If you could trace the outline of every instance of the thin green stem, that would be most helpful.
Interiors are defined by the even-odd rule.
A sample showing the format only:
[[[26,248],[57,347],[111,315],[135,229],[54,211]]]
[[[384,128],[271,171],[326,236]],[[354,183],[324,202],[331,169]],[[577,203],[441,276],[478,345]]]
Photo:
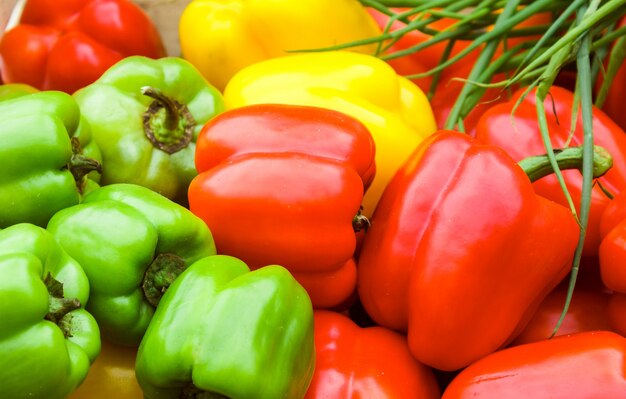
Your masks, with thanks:
[[[477,80],[484,69],[486,69],[491,61],[500,42],[494,40],[487,44],[479,56],[469,75],[468,80]],[[461,115],[461,108],[462,108],[466,98],[472,90],[472,87],[466,83],[463,87],[448,116],[444,125],[444,129],[453,129]],[[500,15],[497,20],[493,30],[498,29],[501,25],[506,23],[509,18],[514,14],[520,2],[514,0],[509,2]]]
[[[551,58],[564,48],[570,47],[577,42],[593,27],[598,24],[603,20],[611,17],[616,18],[620,11],[626,4],[626,0],[616,0],[607,2],[604,6],[599,8],[595,13],[586,15],[580,23],[570,29],[554,44],[539,55],[511,79],[510,84],[515,83],[524,77],[526,73],[543,64],[549,62]]]
[[[591,36],[586,34],[581,41],[581,45],[578,51],[576,60],[578,75],[577,88],[580,92],[580,98],[582,115],[583,133],[582,195],[580,205],[580,232],[578,244],[575,251],[565,303],[561,314],[552,334],[554,336],[562,324],[570,305],[578,274],[587,229],[591,199],[591,192],[593,185],[593,168],[594,144],[592,103],[592,88],[590,58]],[[582,19],[596,11],[600,1],[591,2],[589,9],[581,8]]]

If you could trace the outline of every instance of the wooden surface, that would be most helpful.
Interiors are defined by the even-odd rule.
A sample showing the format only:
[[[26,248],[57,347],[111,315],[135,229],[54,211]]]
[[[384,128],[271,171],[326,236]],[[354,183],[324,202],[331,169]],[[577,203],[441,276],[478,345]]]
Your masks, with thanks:
[[[175,56],[180,56],[180,49],[178,35],[178,24],[180,16],[185,7],[191,0],[133,0],[148,13],[157,26],[167,49],[168,55]],[[3,32],[17,0],[0,0],[0,32]]]

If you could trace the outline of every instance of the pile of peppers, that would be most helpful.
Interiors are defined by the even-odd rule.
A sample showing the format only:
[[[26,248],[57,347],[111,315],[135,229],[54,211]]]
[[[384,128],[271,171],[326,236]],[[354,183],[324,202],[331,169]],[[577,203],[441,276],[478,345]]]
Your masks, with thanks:
[[[583,128],[572,87],[552,86],[546,105],[554,158],[548,156],[536,119],[537,94],[522,87],[504,97],[490,89],[465,121],[466,132],[443,128],[459,85],[440,83],[431,97],[434,80],[405,77],[434,68],[444,53],[459,54],[471,43],[439,44],[410,55],[385,61],[371,42],[337,51],[328,46],[367,39],[407,25],[355,0],[191,0],[180,10],[179,31],[180,54],[166,54],[162,33],[150,13],[131,0],[25,0],[0,37],[0,317],[0,399],[171,398],[291,399],[406,398],[440,399],[485,398],[626,398],[626,131],[612,91],[607,109],[593,108],[593,186],[577,284],[567,314],[562,313],[582,229],[577,218],[583,194]],[[402,50],[430,39],[426,33],[413,31],[389,48]],[[468,77],[467,66],[447,69],[441,80]]]

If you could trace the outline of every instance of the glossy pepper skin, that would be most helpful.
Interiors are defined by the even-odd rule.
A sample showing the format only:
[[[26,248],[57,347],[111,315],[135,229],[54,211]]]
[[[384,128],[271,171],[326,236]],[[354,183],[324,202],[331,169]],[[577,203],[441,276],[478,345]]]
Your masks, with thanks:
[[[600,331],[580,333],[523,345],[496,352],[479,360],[462,371],[448,386],[444,392],[443,399],[461,399],[478,397],[488,399],[500,399],[535,398],[539,399],[558,398],[584,399],[595,398],[617,399],[623,397],[626,390],[625,360],[626,356],[626,338],[611,332]]]
[[[395,172],[423,139],[435,130],[435,121],[429,104],[423,92],[415,85],[395,72],[388,64],[373,56],[342,51],[336,52],[302,54],[262,61],[243,69],[231,79],[224,92],[224,99],[228,109],[259,103],[277,103],[314,106],[336,110],[352,116],[364,124],[372,135],[376,148],[376,176],[365,196],[363,213],[367,218],[371,215],[384,188]]]
[[[621,294],[626,294],[626,269],[624,261],[626,260],[626,191],[623,191],[615,196],[606,207],[602,216],[600,227],[602,238],[599,250],[599,261],[600,273],[603,284],[611,290]]]
[[[0,132],[0,157],[3,165],[0,180],[0,227],[7,227],[13,224],[24,222],[32,223],[43,227],[57,210],[77,204],[82,196],[99,177],[101,155],[98,146],[92,139],[90,127],[80,115],[79,107],[72,97],[66,93],[53,91],[28,93],[28,89],[16,88],[0,97],[0,117],[4,123]]]
[[[20,223],[0,231],[0,332],[0,397],[8,399],[29,398],[64,399],[83,381],[92,363],[100,351],[100,334],[95,319],[83,308],[89,297],[89,283],[80,265],[73,259],[55,242],[54,237],[43,228],[27,223]]]
[[[189,189],[190,209],[207,223],[213,234],[220,253],[240,258],[253,269],[269,264],[279,264],[287,268],[306,289],[316,307],[329,307],[339,305],[354,292],[356,281],[356,266],[353,257],[356,248],[355,221],[363,199],[363,192],[375,176],[374,141],[365,126],[350,116],[331,110],[315,107],[272,104],[258,104],[226,111],[206,124],[199,135],[196,156],[196,164],[199,174],[192,182]]]
[[[535,93],[531,92],[513,112],[513,107],[524,89],[520,89],[508,102],[495,105],[485,112],[476,125],[476,137],[486,143],[499,146],[507,151],[510,156],[517,161],[529,156],[545,153],[545,148],[540,133],[536,116]],[[613,158],[613,166],[610,171],[597,180],[602,186],[614,195],[626,188],[626,133],[599,109],[593,108],[593,121],[594,143],[605,148]],[[545,104],[552,146],[556,148],[581,145],[583,130],[580,115],[574,130],[571,127],[574,94],[566,89],[553,85]],[[584,255],[589,256],[597,256],[601,238],[600,229],[600,221],[605,208],[610,201],[597,183],[592,190],[589,218],[584,246]],[[549,199],[567,206],[567,202],[555,175],[543,177],[532,185],[537,193]],[[575,205],[579,211],[582,188],[582,175],[577,171],[562,171],[569,192]]]
[[[172,284],[165,294],[139,348],[136,365],[136,374],[146,399],[193,398],[202,393],[208,397],[249,398],[302,398],[309,384],[315,363],[313,328],[313,311],[307,294],[286,269],[277,265],[271,265],[252,271],[239,259],[223,255],[205,257],[192,265]]]
[[[0,101],[8,100],[26,95],[35,93],[40,91],[30,85],[18,83],[12,84],[0,84]]]
[[[405,336],[380,326],[361,328],[348,317],[340,313],[324,310],[315,310],[314,315],[314,330],[316,353],[316,366],[313,378],[305,399],[346,399],[363,397],[396,399],[405,398],[440,399],[440,390],[432,370],[416,360],[409,351]]]
[[[159,33],[147,14],[136,4],[128,0],[27,0],[19,23],[5,33],[0,42],[0,68],[4,83],[25,83],[42,90],[60,90],[70,94],[96,80],[106,69],[127,56],[138,55],[154,58],[160,58],[166,55]]]
[[[587,331],[612,330],[610,322],[608,309],[612,294],[605,290],[581,287],[577,284],[574,294],[569,305],[568,310],[558,331],[554,336],[559,336]],[[528,323],[511,344],[516,345],[534,342],[550,338],[562,313],[567,293],[567,287],[557,287],[544,299]]]
[[[182,270],[198,259],[217,253],[211,233],[204,223],[187,209],[144,187],[130,184],[116,184],[99,188],[86,195],[80,204],[59,211],[51,219],[47,228],[70,255],[80,262],[91,283],[91,297],[87,308],[95,317],[105,338],[116,344],[137,346],[147,327],[162,293]]]
[[[187,5],[180,18],[179,25],[179,32],[182,55],[199,69],[206,78],[222,91],[230,79],[240,70],[247,66],[267,59],[291,55],[291,51],[307,49],[317,49],[367,38],[379,35],[381,31],[362,5],[357,0],[306,0],[295,2],[288,0],[193,0]],[[371,44],[351,48],[350,50],[374,55],[377,46]]]
[[[457,370],[505,345],[518,333],[540,302],[566,274],[577,242],[578,226],[568,209],[537,195],[524,171],[501,148],[480,144],[464,134],[452,131],[440,131],[425,140],[389,184],[373,217],[362,246],[358,263],[359,296],[368,314],[380,325],[407,332],[410,350],[418,360],[435,368],[448,371]]]
[[[203,124],[223,110],[223,102],[221,94],[203,78],[191,64],[179,58],[171,57],[154,60],[146,57],[134,56],[120,61],[104,73],[97,81],[74,94],[83,115],[92,126],[94,138],[102,150],[104,165],[101,184],[130,183],[142,185],[185,205],[188,184],[197,173],[194,165],[195,143],[197,135]]]

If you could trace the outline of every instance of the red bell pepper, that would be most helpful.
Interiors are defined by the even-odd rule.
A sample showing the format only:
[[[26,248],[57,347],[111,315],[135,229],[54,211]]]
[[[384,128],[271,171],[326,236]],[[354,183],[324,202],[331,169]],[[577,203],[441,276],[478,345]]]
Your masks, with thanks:
[[[602,110],[608,114],[622,129],[626,130],[626,112],[624,112],[624,107],[623,88],[626,87],[626,63],[622,61],[617,68],[614,75],[611,80],[602,105]],[[595,88],[598,95],[605,79],[605,73],[599,73]],[[626,17],[622,17],[615,28],[623,28],[626,24]],[[613,67],[608,62],[605,66],[605,70],[608,74],[608,69]],[[607,56],[606,59],[610,60],[611,56]],[[620,41],[625,39],[620,37]],[[614,52],[613,48],[610,52]]]
[[[456,79],[467,79],[483,47],[478,47],[465,56],[459,61],[445,68],[441,72],[430,102],[438,127],[444,129],[447,117],[462,89],[464,82]],[[446,51],[448,41],[443,41],[423,48],[415,52],[399,57],[388,59],[387,62],[401,75],[412,75],[425,73],[437,67]],[[480,102],[468,114],[464,119],[464,127],[466,132],[473,132],[473,128],[480,117],[487,109],[497,103],[506,101],[511,94],[499,88],[489,88],[482,96]],[[400,52],[425,43],[434,37],[426,33],[422,32],[423,28],[408,31],[388,49],[387,53]],[[390,32],[405,28],[406,24],[400,20],[396,20],[389,26],[390,17],[372,8],[367,9],[382,30],[387,28]],[[537,13],[519,24],[516,29],[549,24],[552,20],[551,13]],[[427,25],[428,30],[443,31],[459,21],[451,18],[440,18]],[[524,36],[504,38],[506,45],[498,48],[495,57],[502,53],[502,47],[511,48],[521,43],[532,39],[538,40],[539,36]],[[456,56],[472,44],[471,40],[456,40],[447,59]],[[430,92],[434,74],[412,80],[425,92]],[[392,12],[399,14],[410,9],[391,7]],[[508,77],[501,73],[495,76],[492,81],[500,81]],[[417,14],[423,19],[427,19],[427,15]],[[415,15],[409,18],[414,19]]]
[[[304,399],[328,399],[373,398],[402,399],[406,398],[439,399],[441,395],[439,387],[433,371],[413,358],[409,351],[405,336],[385,328],[377,326],[361,328],[349,318],[340,313],[324,310],[317,310],[314,314],[314,336],[316,351],[316,366],[312,381]]]
[[[196,167],[199,174],[192,182],[189,189],[190,210],[203,219],[211,229],[219,252],[240,258],[254,269],[269,264],[278,264],[287,268],[306,289],[315,307],[333,307],[345,301],[354,292],[356,281],[356,265],[353,256],[356,247],[355,218],[359,213],[364,191],[372,180],[375,172],[373,139],[365,126],[353,118],[335,111],[314,107],[264,104],[232,109],[210,120],[199,133],[196,150]]]
[[[514,107],[523,90],[519,90],[508,102],[495,105],[485,112],[476,126],[476,137],[483,142],[503,148],[511,157],[517,161],[532,155],[545,153],[545,149],[538,126],[534,91],[527,96],[514,111]],[[626,187],[626,133],[599,109],[593,108],[593,122],[594,142],[607,150],[613,158],[613,167],[597,181],[606,189],[615,195]],[[574,96],[569,90],[553,85],[546,101],[548,125],[553,148],[582,145],[583,129],[580,114],[573,130],[571,125]],[[600,242],[600,220],[605,208],[610,201],[599,185],[595,185],[592,192],[588,223],[583,253],[586,257],[597,255]],[[567,202],[555,175],[550,175],[533,183],[536,192],[549,199],[567,206]],[[569,192],[578,211],[582,193],[582,175],[576,170],[562,172]]]
[[[608,311],[608,316],[611,330],[622,335],[622,336],[626,336],[626,293],[617,293],[613,293],[609,302]]]
[[[479,360],[465,369],[453,379],[444,392],[443,399],[468,399],[478,397],[482,399],[518,399],[525,398],[542,399],[557,398],[580,399],[617,399],[626,397],[626,338],[611,332],[585,332],[518,346],[499,351]]]
[[[609,319],[608,308],[611,295],[608,291],[599,289],[585,289],[577,285],[567,312],[559,329],[556,336],[588,331],[611,330]],[[567,293],[567,287],[558,287],[547,296],[533,315],[530,321],[512,343],[512,345],[517,345],[539,341],[551,337],[563,310]]]
[[[619,224],[626,219],[626,192],[620,192],[610,201],[608,203],[604,209],[600,221],[600,233],[601,239],[605,237]]]
[[[610,289],[622,294],[626,294],[626,199],[626,191],[622,191],[609,202],[605,209],[600,222],[600,230],[602,239],[599,250],[599,266],[602,282]]]
[[[137,5],[129,0],[28,0],[25,5],[19,23],[5,33],[0,42],[0,69],[4,83],[25,83],[42,90],[60,90],[71,94],[78,89],[92,83],[108,68],[123,58],[132,55],[141,55],[153,58],[165,57],[165,50],[158,30],[147,14]]]
[[[360,299],[373,320],[386,327],[408,332],[408,340],[412,352],[419,361],[438,369],[450,371],[459,369],[505,345],[518,334],[541,301],[567,273],[578,239],[578,225],[568,209],[537,195],[523,169],[500,148],[481,144],[464,134],[451,131],[439,131],[425,140],[394,177],[384,192],[373,216],[360,253],[358,282]]]
[[[440,42],[424,48],[416,52],[400,57],[392,58],[387,61],[399,75],[410,75],[428,72],[438,65],[446,51],[447,42]],[[388,49],[387,54],[406,50],[432,39],[431,35],[425,33],[418,29],[414,29],[405,34]],[[382,30],[386,29],[390,19],[386,14],[369,7],[368,11]],[[453,19],[443,18],[428,25],[428,29],[443,30],[457,21]],[[433,76],[427,76],[412,80],[425,92],[429,92]],[[456,41],[448,57],[453,57],[470,45],[471,41]],[[396,31],[405,28],[406,24],[399,20],[394,20],[389,28],[390,32]],[[462,63],[472,65],[478,56],[479,51],[474,51],[463,59]],[[396,14],[409,10],[406,8],[391,8]],[[446,69],[448,71],[456,69],[458,63]]]

